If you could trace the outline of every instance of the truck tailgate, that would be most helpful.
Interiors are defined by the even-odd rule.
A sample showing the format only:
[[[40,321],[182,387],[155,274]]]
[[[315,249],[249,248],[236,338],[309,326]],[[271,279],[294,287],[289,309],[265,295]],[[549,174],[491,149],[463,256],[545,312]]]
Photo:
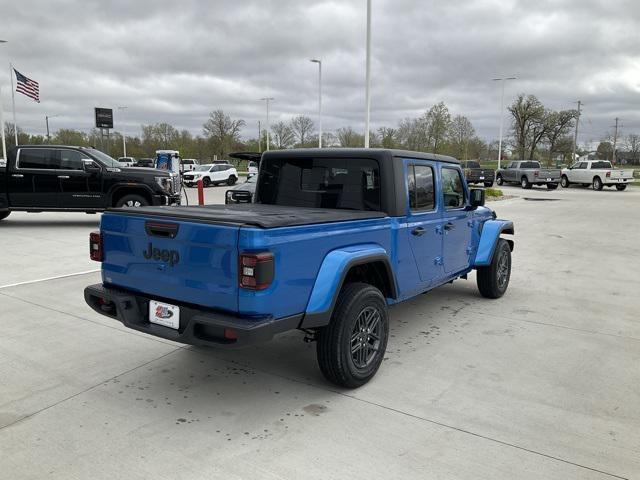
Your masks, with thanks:
[[[540,169],[539,172],[538,177],[544,179],[549,178],[558,179],[561,175],[561,170],[557,169]]]
[[[609,172],[609,178],[616,180],[619,179],[629,179],[633,178],[633,170],[624,170],[614,169]]]
[[[238,305],[238,226],[195,223],[150,216],[119,214],[114,212],[107,212],[102,216],[101,227],[103,246],[103,259],[102,274],[104,283],[153,296],[235,312]]]

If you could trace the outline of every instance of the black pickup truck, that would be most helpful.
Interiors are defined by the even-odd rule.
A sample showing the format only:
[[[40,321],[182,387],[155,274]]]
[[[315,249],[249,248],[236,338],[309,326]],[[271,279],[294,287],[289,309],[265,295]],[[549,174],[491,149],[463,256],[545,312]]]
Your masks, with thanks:
[[[8,153],[6,165],[0,165],[0,220],[4,219],[13,211],[77,211],[91,213],[101,211],[111,207],[159,205],[180,205],[180,176],[164,171],[141,168],[125,167],[109,156],[94,148],[46,145],[42,146],[17,146]]]
[[[493,169],[486,168],[482,168],[478,161],[473,160],[471,161],[460,162],[463,169],[467,183],[472,184],[482,183],[486,187],[490,187],[493,185],[495,172]]]

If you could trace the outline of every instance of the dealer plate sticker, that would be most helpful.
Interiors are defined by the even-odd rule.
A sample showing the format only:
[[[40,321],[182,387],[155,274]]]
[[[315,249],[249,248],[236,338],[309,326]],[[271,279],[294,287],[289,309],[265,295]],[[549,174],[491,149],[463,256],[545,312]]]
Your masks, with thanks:
[[[479,178],[480,180],[484,180],[486,178],[484,176],[480,176]]]
[[[551,181],[552,179],[551,178],[547,178],[547,181]]]
[[[180,322],[179,321],[180,312],[179,307],[173,305],[151,300],[149,304],[149,321],[152,323],[168,327],[174,329],[179,329]]]

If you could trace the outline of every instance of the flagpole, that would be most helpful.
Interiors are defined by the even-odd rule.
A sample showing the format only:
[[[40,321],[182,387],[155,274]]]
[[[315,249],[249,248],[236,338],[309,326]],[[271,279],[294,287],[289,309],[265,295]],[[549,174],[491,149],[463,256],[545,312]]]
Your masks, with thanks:
[[[12,98],[13,118],[14,128],[15,144],[16,148],[18,145],[18,129],[16,120],[15,103],[15,90],[13,80],[14,73],[14,69],[12,63],[10,63],[10,70],[11,88]]]
[[[0,134],[2,145],[2,152],[3,154],[2,158],[6,165],[7,159],[5,133],[3,112],[2,93],[2,85],[0,85]]]

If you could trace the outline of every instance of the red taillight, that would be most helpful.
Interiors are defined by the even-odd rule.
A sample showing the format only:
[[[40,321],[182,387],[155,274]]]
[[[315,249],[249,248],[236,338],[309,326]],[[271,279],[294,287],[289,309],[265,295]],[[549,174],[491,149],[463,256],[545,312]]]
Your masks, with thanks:
[[[609,171],[606,172],[606,177],[609,178],[611,177],[611,172]]]
[[[269,252],[262,252],[260,253],[242,253],[239,257],[239,283],[240,287],[248,289],[261,290],[268,288],[273,281],[274,275],[274,261],[273,254]]]
[[[102,239],[100,232],[96,231],[90,233],[90,239],[89,243],[90,249],[90,258],[95,261],[102,262],[103,258]]]
[[[534,174],[535,177],[538,177],[539,176],[539,172],[537,171],[535,171]]]

